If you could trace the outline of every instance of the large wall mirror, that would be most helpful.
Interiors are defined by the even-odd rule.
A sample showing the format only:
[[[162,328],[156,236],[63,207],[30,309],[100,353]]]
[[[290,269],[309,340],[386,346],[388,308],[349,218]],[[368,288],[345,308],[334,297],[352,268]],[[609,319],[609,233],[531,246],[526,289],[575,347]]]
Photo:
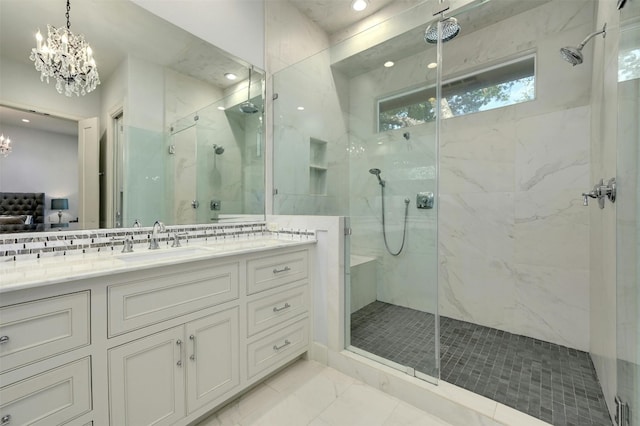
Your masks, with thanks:
[[[157,219],[169,224],[195,224],[264,219],[263,71],[196,37],[127,0],[105,1],[72,0],[69,15],[72,33],[83,35],[92,48],[101,82],[95,90],[83,96],[66,96],[57,92],[54,79],[42,81],[29,56],[36,43],[35,35],[38,30],[47,38],[47,23],[59,28],[66,25],[66,2],[62,0],[1,0],[0,5],[0,132],[11,139],[12,150],[6,157],[0,156],[0,193],[45,193],[43,230],[130,227],[137,221],[148,227]],[[67,199],[66,209],[61,212],[52,207],[51,199]]]

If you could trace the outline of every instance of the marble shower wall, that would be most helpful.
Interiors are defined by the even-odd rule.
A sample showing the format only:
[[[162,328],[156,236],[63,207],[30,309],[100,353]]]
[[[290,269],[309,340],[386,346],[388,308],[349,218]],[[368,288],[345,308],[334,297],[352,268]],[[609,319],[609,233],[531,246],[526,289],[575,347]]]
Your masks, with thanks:
[[[444,44],[444,76],[457,75],[530,53],[536,53],[537,85],[535,101],[442,121],[440,144],[439,253],[439,310],[440,314],[588,351],[589,344],[589,210],[582,206],[581,192],[591,187],[589,175],[590,108],[589,104],[591,73],[589,67],[570,67],[558,54],[559,47],[581,39],[593,29],[593,2],[554,1]],[[435,58],[435,52],[427,51],[397,62],[393,68],[372,71],[349,80],[349,113],[350,145],[356,148],[350,159],[352,253],[378,257],[378,300],[433,311],[436,294],[433,284],[435,280],[435,227],[435,211],[415,210],[415,192],[435,190],[434,123],[391,132],[375,133],[374,108],[376,99],[436,79],[425,66]],[[404,197],[411,198],[407,251],[395,259],[385,253],[380,220],[380,189],[368,168],[379,167],[386,181],[386,211],[391,247],[400,246]],[[402,136],[405,130],[412,134],[408,142]]]
[[[274,103],[274,162],[278,194],[274,199],[274,213],[305,214],[349,214],[353,230],[351,253],[378,258],[377,297],[381,300],[434,312],[437,299],[441,314],[588,351],[589,347],[589,210],[583,206],[580,194],[593,186],[590,176],[591,67],[572,67],[560,58],[559,47],[580,41],[594,29],[594,1],[553,1],[475,31],[462,34],[445,45],[443,70],[445,79],[535,52],[537,77],[536,100],[508,107],[442,121],[439,159],[440,187],[438,222],[434,210],[415,210],[415,194],[420,191],[435,191],[436,161],[434,123],[430,123],[398,131],[376,133],[375,100],[436,79],[424,66],[436,57],[431,49],[397,61],[395,67],[346,76],[331,70],[327,50],[278,72],[273,79],[278,98]],[[330,169],[338,178],[329,184],[327,197],[308,196],[309,137],[326,138],[337,148],[329,157]],[[410,199],[406,252],[394,259],[386,253],[382,236],[380,187],[368,169],[378,167],[387,183],[385,205],[389,245],[396,250],[401,241],[405,197]],[[586,58],[593,54],[589,45],[584,50]],[[440,270],[438,295],[435,274]],[[409,130],[409,141],[401,135]]]
[[[435,74],[425,76],[426,64],[435,61],[435,48],[419,54],[397,61],[392,69],[382,67],[351,78],[349,82],[348,91],[342,95],[348,99],[350,139],[349,163],[351,235],[351,254],[376,258],[377,269],[375,287],[378,300],[429,312],[435,312],[437,296],[436,210],[416,209],[416,193],[421,192],[436,192],[435,122],[403,129],[377,133],[376,103],[378,99],[408,87],[430,81],[435,85]],[[385,182],[385,226],[388,246],[391,251],[396,252],[401,248],[404,225],[405,199],[409,199],[409,204],[405,245],[400,256],[393,256],[386,251],[382,229],[382,199],[381,188],[375,176],[369,173],[370,168],[381,168],[381,177]]]
[[[562,60],[558,52],[559,47],[573,43],[592,31],[594,24],[594,3],[556,0],[460,38],[444,46],[444,73],[458,73],[466,68],[532,52],[536,52],[536,100],[522,104],[446,120],[442,124],[440,147],[440,209],[439,214],[440,314],[584,350],[589,350],[589,209],[582,206],[581,193],[590,188],[590,93],[591,71],[589,67],[572,67]]]
[[[339,95],[343,90],[345,77],[331,71],[329,52],[325,50],[307,59],[280,71],[273,78],[273,87],[278,96],[273,104],[275,121],[274,132],[274,183],[277,193],[274,197],[274,212],[280,214],[323,215],[346,215],[348,211],[348,164],[346,154],[348,147],[348,126]]]

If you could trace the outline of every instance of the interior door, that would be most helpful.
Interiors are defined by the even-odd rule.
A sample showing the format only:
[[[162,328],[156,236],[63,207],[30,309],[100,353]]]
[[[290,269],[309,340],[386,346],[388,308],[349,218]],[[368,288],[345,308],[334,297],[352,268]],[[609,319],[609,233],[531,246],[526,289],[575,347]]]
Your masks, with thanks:
[[[78,205],[79,225],[80,229],[90,229],[99,228],[99,211],[100,201],[99,178],[99,158],[100,154],[99,135],[99,119],[96,117],[78,121],[78,176],[79,182]]]

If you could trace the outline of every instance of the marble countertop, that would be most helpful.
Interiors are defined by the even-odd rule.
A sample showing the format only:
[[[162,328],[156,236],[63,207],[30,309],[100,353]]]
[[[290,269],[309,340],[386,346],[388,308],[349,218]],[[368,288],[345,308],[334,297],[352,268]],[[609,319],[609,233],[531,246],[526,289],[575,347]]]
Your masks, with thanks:
[[[189,244],[179,248],[165,247],[155,250],[149,250],[145,247],[136,247],[133,253],[123,253],[116,251],[48,257],[40,259],[22,260],[0,263],[0,294],[7,292],[84,279],[169,265],[256,252],[278,248],[286,248],[317,243],[315,239],[296,240],[272,238],[254,238],[256,239],[218,241],[207,244]]]

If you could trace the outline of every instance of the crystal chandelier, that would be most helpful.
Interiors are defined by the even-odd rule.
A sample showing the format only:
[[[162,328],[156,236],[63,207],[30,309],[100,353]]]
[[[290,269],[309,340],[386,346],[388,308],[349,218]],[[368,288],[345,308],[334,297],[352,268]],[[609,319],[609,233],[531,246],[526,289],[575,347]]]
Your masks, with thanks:
[[[0,156],[5,157],[6,157],[11,153],[12,149],[10,145],[11,141],[9,138],[5,138],[3,134],[1,135],[0,136]]]
[[[48,80],[53,76],[56,80],[56,88],[59,93],[70,97],[73,93],[77,96],[84,95],[94,90],[100,82],[95,61],[93,57],[91,48],[82,35],[74,35],[70,29],[70,1],[67,0],[66,28],[57,28],[47,24],[48,34],[47,40],[43,44],[43,37],[38,29],[36,36],[37,46],[31,50],[30,60],[34,61],[36,70],[41,72],[41,81]]]

